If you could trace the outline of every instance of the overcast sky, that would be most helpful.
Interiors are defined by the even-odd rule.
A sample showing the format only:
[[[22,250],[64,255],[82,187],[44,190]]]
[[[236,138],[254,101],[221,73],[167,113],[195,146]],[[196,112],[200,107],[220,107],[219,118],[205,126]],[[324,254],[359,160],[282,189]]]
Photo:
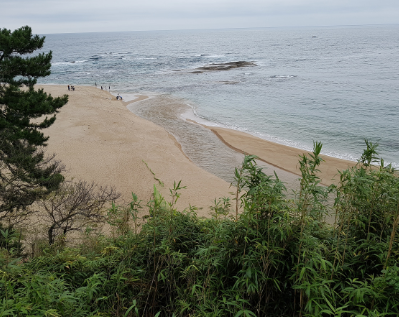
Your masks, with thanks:
[[[165,30],[182,29],[248,28],[253,27],[308,26],[354,25],[371,24],[399,24],[399,0],[0,0],[0,28],[14,29],[24,25],[32,26],[33,32],[38,34],[119,31]]]

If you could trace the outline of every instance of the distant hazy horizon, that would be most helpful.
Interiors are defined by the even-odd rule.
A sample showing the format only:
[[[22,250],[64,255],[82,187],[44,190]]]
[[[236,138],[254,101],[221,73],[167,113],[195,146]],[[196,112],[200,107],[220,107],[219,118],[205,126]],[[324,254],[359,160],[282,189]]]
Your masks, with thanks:
[[[138,30],[116,31],[103,31],[81,32],[75,32],[45,33],[34,33],[43,36],[48,35],[77,34],[114,33],[142,32],[157,32],[180,31],[215,31],[232,30],[236,29],[241,30],[249,29],[247,30],[266,29],[301,29],[324,28],[336,28],[357,27],[361,27],[374,26],[378,27],[391,26],[399,26],[399,23],[390,23],[386,24],[359,24],[337,25],[319,25],[311,26],[313,25],[299,26],[281,26],[259,27],[241,27],[233,28],[235,27],[227,28],[216,28],[180,29],[170,29]]]
[[[83,1],[73,0],[66,1],[56,0],[1,0],[0,28],[15,29],[24,25],[30,25],[36,34],[51,34],[70,33],[103,32],[144,31],[211,29],[282,27],[309,27],[361,25],[390,25],[399,23],[399,0],[338,0],[331,2],[316,0],[195,0],[188,1],[180,0],[170,0],[166,1],[156,0],[137,1],[121,0],[106,1],[102,0],[87,0]]]

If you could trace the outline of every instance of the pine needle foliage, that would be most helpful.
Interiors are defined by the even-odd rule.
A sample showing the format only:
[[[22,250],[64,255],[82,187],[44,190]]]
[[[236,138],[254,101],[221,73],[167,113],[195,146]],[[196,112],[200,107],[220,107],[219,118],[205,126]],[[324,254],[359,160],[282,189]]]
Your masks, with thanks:
[[[96,237],[95,247],[89,248],[84,243],[81,247],[46,250],[45,254],[23,263],[10,259],[2,261],[0,287],[1,297],[0,316],[254,316],[397,316],[399,312],[399,180],[392,168],[381,161],[379,166],[370,164],[376,155],[376,147],[368,148],[356,167],[340,172],[340,184],[327,188],[320,185],[317,170],[322,161],[320,157],[321,144],[315,143],[313,154],[300,157],[301,187],[295,199],[287,199],[284,185],[277,176],[269,177],[256,163],[256,156],[246,156],[240,169],[235,171],[236,207],[228,198],[217,200],[211,210],[212,218],[197,218],[194,206],[178,212],[175,205],[182,187],[178,182],[170,192],[170,198],[163,197],[155,186],[152,200],[148,202],[149,214],[139,230],[136,222],[140,203],[135,195],[129,206],[113,206],[110,210],[110,224],[119,228],[113,237]],[[324,222],[324,215],[334,212],[337,220],[333,226]],[[326,199],[328,194],[335,194],[335,206],[328,206]]]
[[[26,26],[13,31],[6,29],[0,29],[0,220],[15,212],[26,212],[26,207],[58,188],[63,179],[61,174],[62,166],[51,157],[46,157],[43,149],[48,139],[41,130],[48,128],[55,122],[56,114],[68,101],[68,95],[54,98],[40,89],[36,90],[35,85],[38,78],[50,75],[52,52],[35,54],[34,52],[42,48],[46,37],[34,36],[30,27]]]

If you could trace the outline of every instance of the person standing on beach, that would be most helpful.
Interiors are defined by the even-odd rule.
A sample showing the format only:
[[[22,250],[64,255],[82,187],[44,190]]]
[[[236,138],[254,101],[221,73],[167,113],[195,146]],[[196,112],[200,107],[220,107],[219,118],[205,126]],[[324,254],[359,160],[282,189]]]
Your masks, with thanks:
[[[103,90],[103,87],[101,85],[101,90]]]
[[[68,91],[70,91],[70,85],[68,85]]]
[[[110,85],[109,87],[109,92],[110,90]]]

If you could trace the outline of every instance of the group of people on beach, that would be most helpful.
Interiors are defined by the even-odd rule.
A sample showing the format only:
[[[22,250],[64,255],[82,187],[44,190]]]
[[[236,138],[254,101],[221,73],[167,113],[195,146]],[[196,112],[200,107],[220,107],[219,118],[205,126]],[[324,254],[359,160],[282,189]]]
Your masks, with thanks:
[[[75,91],[75,86],[69,85],[68,86],[68,91]],[[116,100],[122,100],[122,96],[119,96],[119,93],[117,97],[116,95]],[[103,86],[101,86],[101,90],[103,90]],[[109,90],[111,90],[111,86],[109,86]],[[97,82],[96,85],[97,87]]]
[[[75,87],[71,85],[68,85],[68,91],[75,91]],[[118,94],[116,97],[117,100],[124,100],[121,98],[123,97]],[[103,86],[101,86],[101,90],[103,90]],[[109,89],[110,91],[110,87],[109,85]],[[97,86],[96,83],[95,85]]]

